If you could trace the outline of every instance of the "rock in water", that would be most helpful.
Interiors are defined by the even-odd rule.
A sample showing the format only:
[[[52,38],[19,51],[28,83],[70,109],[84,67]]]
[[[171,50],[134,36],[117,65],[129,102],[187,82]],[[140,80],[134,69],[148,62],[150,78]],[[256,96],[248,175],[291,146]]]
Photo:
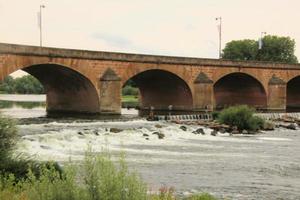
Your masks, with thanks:
[[[266,121],[263,125],[263,130],[268,131],[274,130],[275,128],[275,124],[269,121]]]
[[[160,139],[162,139],[166,136],[162,133],[158,132],[154,132],[151,134],[158,135],[159,140]]]
[[[159,133],[158,136],[159,139],[162,139],[166,136],[162,133]]]
[[[243,129],[242,134],[248,134],[250,133],[246,130],[244,130]]]
[[[297,130],[297,125],[294,123],[292,123],[287,126],[285,127],[288,129],[293,130]]]
[[[180,129],[184,131],[187,131],[187,127],[185,126],[180,126]]]
[[[205,133],[203,129],[204,128],[198,128],[198,129],[192,132],[192,133],[196,134],[200,134],[205,135]]]
[[[155,127],[158,128],[162,128],[162,125],[158,124],[156,124]]]
[[[149,135],[145,133],[142,135],[145,137],[149,137]]]
[[[110,128],[110,132],[117,133],[124,131],[122,129],[114,128]]]
[[[80,131],[78,132],[76,133],[80,135],[85,135]]]
[[[211,133],[212,136],[216,136],[218,133],[219,132],[215,130],[214,129]]]
[[[94,135],[99,136],[99,134],[97,130],[95,130],[93,131]]]
[[[241,133],[237,130],[233,130],[232,129],[231,134],[238,134]]]

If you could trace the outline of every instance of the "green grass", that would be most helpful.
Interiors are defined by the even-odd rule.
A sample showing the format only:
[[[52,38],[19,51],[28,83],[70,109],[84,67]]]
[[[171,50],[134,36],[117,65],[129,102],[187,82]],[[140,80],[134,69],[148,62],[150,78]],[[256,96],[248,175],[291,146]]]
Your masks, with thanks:
[[[125,95],[123,96],[122,97],[122,102],[129,103],[127,102],[138,103],[138,97],[133,95]]]

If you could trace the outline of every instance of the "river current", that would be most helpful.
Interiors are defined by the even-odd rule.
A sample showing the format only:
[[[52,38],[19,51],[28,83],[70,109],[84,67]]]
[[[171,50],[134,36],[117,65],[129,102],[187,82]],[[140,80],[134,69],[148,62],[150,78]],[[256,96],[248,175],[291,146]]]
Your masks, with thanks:
[[[290,131],[278,129],[275,131],[262,133],[254,136],[229,136],[229,134],[219,134],[215,136],[210,135],[211,129],[204,129],[207,135],[196,135],[191,133],[200,126],[188,125],[186,131],[180,129],[180,125],[162,121],[158,122],[149,122],[143,119],[134,117],[137,113],[131,110],[123,110],[124,116],[129,116],[121,120],[75,119],[67,119],[61,118],[47,119],[43,103],[36,106],[25,107],[20,104],[26,98],[28,103],[34,101],[43,102],[45,97],[29,97],[0,95],[0,99],[5,100],[6,103],[1,102],[1,109],[4,114],[17,118],[32,118],[29,123],[20,123],[18,126],[21,139],[18,145],[17,153],[21,152],[39,160],[54,160],[62,163],[70,159],[80,162],[83,158],[85,152],[89,146],[95,151],[100,151],[104,148],[108,148],[116,156],[122,151],[126,152],[126,158],[131,170],[135,170],[140,173],[151,189],[155,190],[162,186],[174,187],[179,195],[187,195],[191,193],[208,192],[220,198],[244,200],[245,199],[300,199],[300,131]],[[154,132],[159,132],[165,135],[164,139],[159,139]],[[110,128],[116,128],[123,131],[116,133],[110,132]],[[9,108],[3,105],[9,103]]]

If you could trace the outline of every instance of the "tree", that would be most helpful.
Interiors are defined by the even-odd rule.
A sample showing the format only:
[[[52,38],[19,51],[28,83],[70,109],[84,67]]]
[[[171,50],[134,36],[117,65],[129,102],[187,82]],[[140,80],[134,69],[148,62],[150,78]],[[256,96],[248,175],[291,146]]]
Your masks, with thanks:
[[[44,90],[42,85],[37,79],[30,75],[27,75],[22,77],[14,79],[10,76],[6,77],[0,85],[0,91],[4,93],[13,94],[15,93],[20,94],[40,94],[44,93]]]
[[[225,59],[236,60],[255,60],[258,52],[257,42],[254,40],[245,39],[245,40],[235,40],[230,42],[226,44],[225,48],[223,50],[223,56],[221,56]]]
[[[223,50],[223,59],[240,60],[248,60],[269,61],[276,62],[293,63],[297,63],[298,61],[296,56],[294,55],[295,51],[295,41],[289,37],[283,37],[267,35],[262,40],[263,45],[261,49],[258,49],[258,41],[246,39],[244,40],[240,40],[232,41],[226,44],[225,48]]]

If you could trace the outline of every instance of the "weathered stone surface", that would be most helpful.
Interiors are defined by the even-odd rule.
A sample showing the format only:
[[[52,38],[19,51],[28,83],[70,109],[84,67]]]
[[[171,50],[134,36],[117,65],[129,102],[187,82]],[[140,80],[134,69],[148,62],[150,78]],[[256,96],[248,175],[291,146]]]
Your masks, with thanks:
[[[214,82],[210,79],[209,78],[205,73],[202,72],[200,73],[199,74],[195,80],[194,83],[201,84],[201,83],[204,84],[211,84]]]
[[[274,74],[270,80],[269,80],[268,84],[271,85],[284,85],[287,83],[281,79],[280,78],[275,76]]]

